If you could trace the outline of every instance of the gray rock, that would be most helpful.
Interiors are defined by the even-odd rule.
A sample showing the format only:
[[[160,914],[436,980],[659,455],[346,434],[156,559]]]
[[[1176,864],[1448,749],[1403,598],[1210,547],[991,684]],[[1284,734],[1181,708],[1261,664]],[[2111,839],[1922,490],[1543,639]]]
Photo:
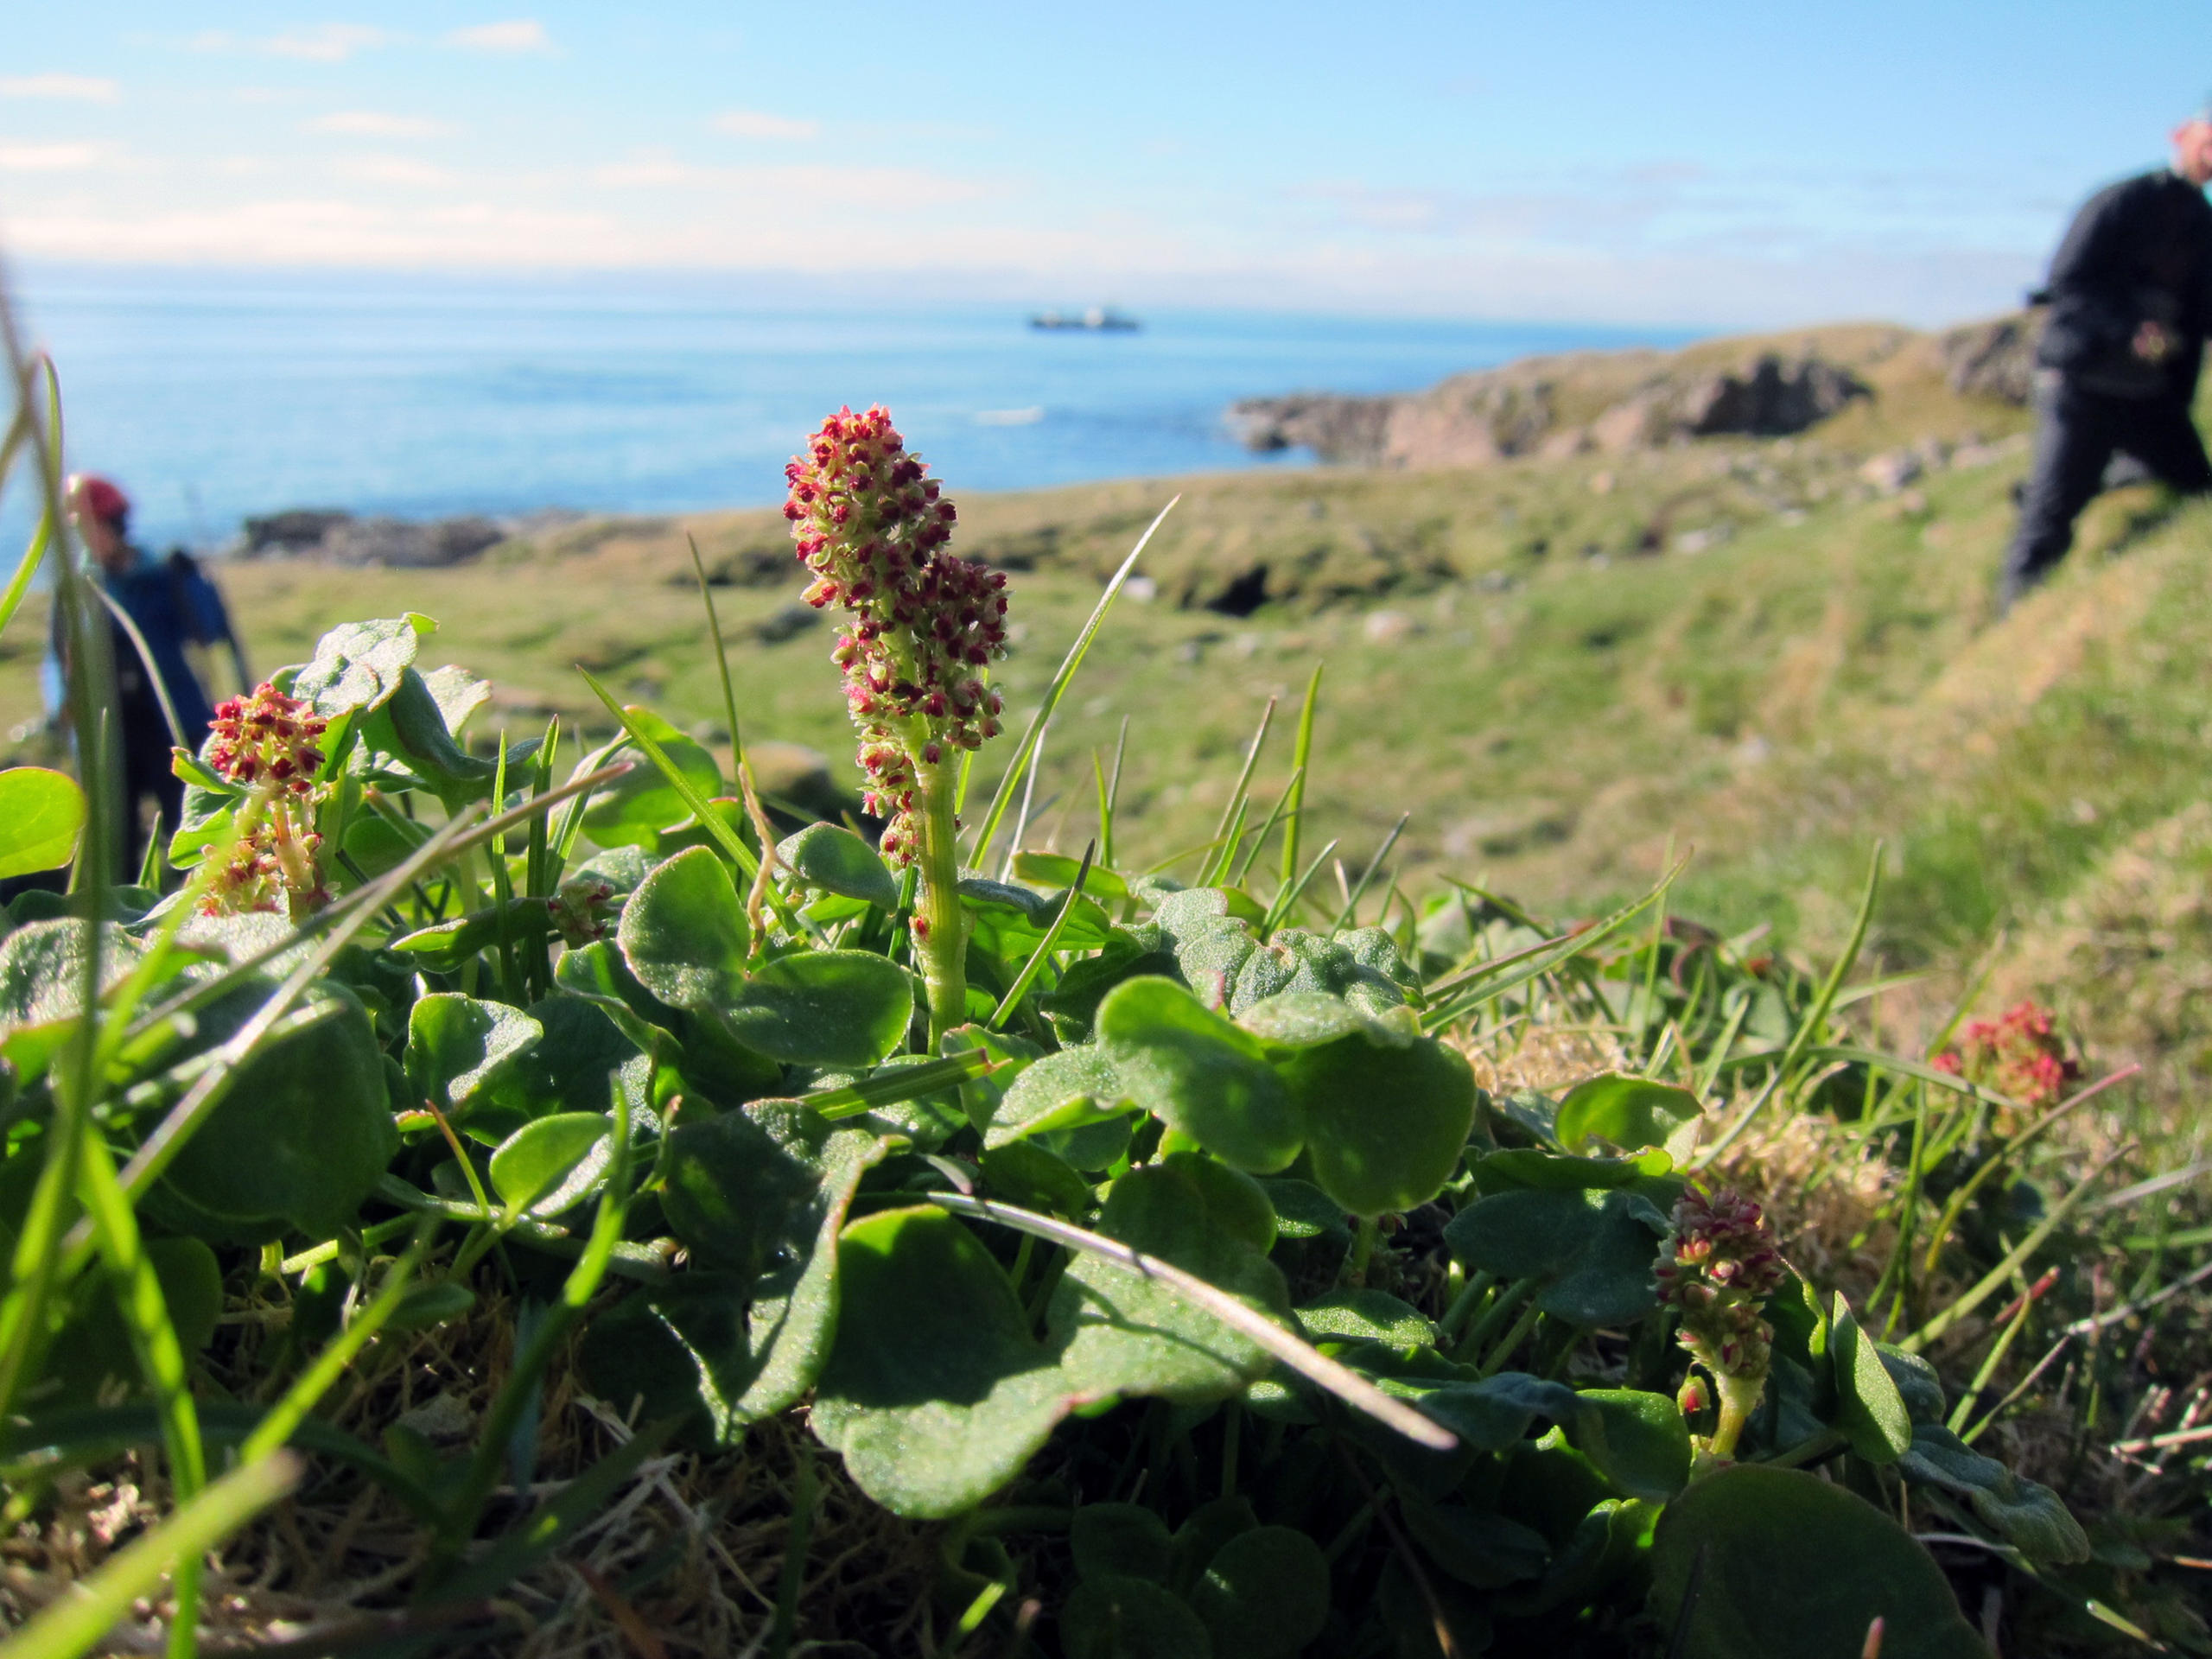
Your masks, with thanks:
[[[333,530],[350,523],[353,515],[342,510],[294,509],[244,519],[239,552],[244,556],[284,556],[315,550]]]
[[[416,568],[442,567],[466,562],[506,538],[499,525],[487,518],[473,516],[422,522],[385,518],[355,519],[334,526],[324,537],[318,550],[322,556],[340,564]]]
[[[2035,351],[2043,322],[2040,312],[2024,312],[1954,327],[1941,337],[1939,344],[1948,383],[1959,394],[1986,397],[2016,405],[2025,405],[2031,394]]]

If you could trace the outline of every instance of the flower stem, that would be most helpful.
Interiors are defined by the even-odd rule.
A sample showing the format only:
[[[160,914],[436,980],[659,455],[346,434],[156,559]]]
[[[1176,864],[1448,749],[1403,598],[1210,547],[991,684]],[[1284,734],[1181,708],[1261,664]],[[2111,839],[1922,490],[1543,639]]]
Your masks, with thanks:
[[[916,803],[921,884],[915,942],[929,1001],[931,1052],[936,1053],[946,1032],[967,1020],[965,965],[966,920],[958,895],[959,872],[954,802],[957,787],[957,764],[916,766]]]

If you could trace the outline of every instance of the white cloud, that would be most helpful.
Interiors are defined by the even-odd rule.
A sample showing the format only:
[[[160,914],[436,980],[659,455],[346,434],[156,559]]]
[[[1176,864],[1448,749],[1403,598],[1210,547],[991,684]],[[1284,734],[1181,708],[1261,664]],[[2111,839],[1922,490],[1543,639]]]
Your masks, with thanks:
[[[219,53],[243,51],[309,61],[332,63],[344,61],[360,50],[392,44],[400,37],[378,27],[343,22],[331,22],[281,32],[274,36],[243,39],[222,31],[203,31],[188,42],[189,50]]]
[[[594,182],[617,187],[672,185],[690,181],[698,176],[696,171],[675,158],[670,152],[656,149],[635,150],[628,161],[593,168],[589,175]]]
[[[442,38],[449,45],[483,52],[512,54],[550,53],[554,48],[543,24],[537,20],[524,19],[493,22],[452,30]]]
[[[815,119],[784,117],[764,111],[735,110],[719,112],[711,118],[709,125],[716,132],[741,137],[789,141],[811,139],[820,131],[820,123]]]
[[[412,157],[395,156],[372,156],[351,159],[340,165],[341,175],[364,182],[416,187],[442,185],[452,181],[452,175],[445,169]]]
[[[0,96],[112,104],[118,99],[119,91],[118,83],[111,79],[54,73],[28,76],[0,78]]]
[[[315,118],[307,124],[308,130],[338,135],[387,138],[428,138],[448,133],[453,130],[448,124],[430,118],[365,111],[338,111]]]
[[[102,156],[99,146],[85,143],[0,143],[0,171],[20,172],[54,172],[84,170],[97,165]]]

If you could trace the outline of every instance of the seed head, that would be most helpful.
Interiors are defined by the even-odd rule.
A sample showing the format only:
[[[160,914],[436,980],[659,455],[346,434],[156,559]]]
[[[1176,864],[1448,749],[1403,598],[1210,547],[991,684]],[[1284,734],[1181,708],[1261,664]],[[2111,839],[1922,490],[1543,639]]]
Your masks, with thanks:
[[[1787,1281],[1788,1271],[1759,1205],[1732,1189],[1721,1188],[1709,1197],[1689,1187],[1674,1206],[1671,1231],[1662,1246],[1654,1274],[1660,1300],[1679,1309],[1681,1343],[1716,1374],[1763,1378],[1768,1369],[1773,1332],[1761,1316],[1764,1301]]]
[[[912,862],[918,839],[909,819],[918,766],[936,766],[953,750],[973,750],[998,731],[996,692],[987,695],[974,671],[1006,655],[1004,575],[944,552],[957,513],[879,406],[857,416],[847,407],[828,419],[785,470],[790,493],[785,507],[798,557],[815,578],[804,596],[817,609],[836,602],[855,619],[831,654],[845,677],[849,710],[861,734],[859,761],[868,780],[865,803],[870,813],[892,818],[880,849],[895,865]]]

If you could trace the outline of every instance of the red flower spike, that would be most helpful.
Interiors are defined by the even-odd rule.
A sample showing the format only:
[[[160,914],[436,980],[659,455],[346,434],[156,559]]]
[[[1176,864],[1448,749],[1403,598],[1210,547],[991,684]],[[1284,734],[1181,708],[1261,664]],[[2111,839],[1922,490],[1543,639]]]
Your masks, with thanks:
[[[791,489],[785,509],[798,556],[821,576],[804,595],[817,608],[835,601],[855,619],[831,655],[847,680],[849,706],[860,729],[861,765],[869,776],[872,809],[898,804],[880,849],[897,865],[912,861],[920,839],[908,819],[917,764],[933,766],[955,750],[972,750],[995,731],[996,695],[987,708],[971,672],[1005,655],[1003,575],[941,552],[957,514],[920,460],[908,454],[886,410],[876,406],[857,416],[848,408],[828,418],[785,473]],[[970,686],[969,695],[947,696],[944,687]]]

